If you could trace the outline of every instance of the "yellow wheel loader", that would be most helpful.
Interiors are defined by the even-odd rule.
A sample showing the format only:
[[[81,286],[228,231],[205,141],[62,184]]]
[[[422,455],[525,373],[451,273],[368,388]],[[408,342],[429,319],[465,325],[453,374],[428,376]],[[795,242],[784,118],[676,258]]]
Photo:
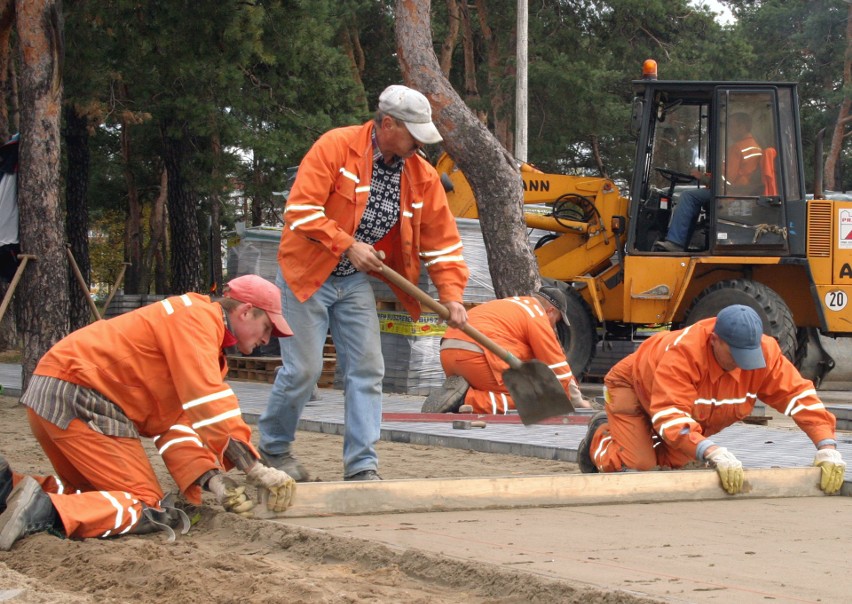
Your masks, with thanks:
[[[525,164],[520,168],[525,190],[526,225],[550,232],[538,241],[535,252],[542,277],[563,282],[572,302],[571,325],[559,333],[570,363],[578,375],[589,367],[600,333],[630,338],[637,328],[653,325],[685,326],[715,313],[734,302],[754,307],[763,319],[765,332],[778,340],[785,355],[797,364],[802,374],[818,383],[824,378],[845,380],[852,367],[852,349],[839,336],[852,336],[852,199],[824,199],[817,183],[816,199],[806,198],[796,84],[773,82],[657,81],[655,63],[647,61],[642,79],[635,81],[631,126],[637,137],[634,173],[624,196],[613,181],[601,178],[545,174]],[[458,217],[478,217],[471,188],[448,156],[442,156],[437,165],[454,212]]]

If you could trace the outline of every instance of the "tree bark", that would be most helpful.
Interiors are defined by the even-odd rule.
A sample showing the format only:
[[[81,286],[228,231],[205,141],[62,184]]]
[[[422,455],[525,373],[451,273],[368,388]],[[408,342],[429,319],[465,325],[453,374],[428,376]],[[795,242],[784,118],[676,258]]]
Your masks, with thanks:
[[[846,45],[844,60],[843,79],[844,98],[840,105],[837,118],[831,139],[831,143],[824,167],[824,176],[825,188],[833,191],[837,190],[837,183],[838,167],[843,149],[844,136],[852,107],[852,98],[849,92],[852,88],[852,4],[848,4],[847,12]]]
[[[452,60],[460,29],[461,16],[460,12],[459,0],[445,0],[448,14],[447,33],[441,45],[441,54],[439,62],[442,74],[445,78],[449,79],[452,65]]]
[[[514,147],[514,132],[512,124],[513,104],[506,91],[507,87],[500,85],[514,80],[514,56],[510,57],[505,56],[501,53],[498,39],[489,24],[488,10],[486,0],[476,0],[476,6],[482,33],[485,42],[488,85],[494,134],[499,142],[507,149],[511,151]]]
[[[22,252],[35,255],[38,259],[28,265],[18,288],[18,323],[23,343],[22,366],[22,384],[25,389],[39,359],[51,346],[68,333],[68,280],[63,218],[60,203],[60,118],[62,95],[62,65],[64,50],[61,2],[57,0],[16,0],[16,25],[21,56],[20,88],[22,112],[18,191],[20,214],[20,237]]]
[[[192,291],[197,292],[202,290],[200,269],[201,265],[199,230],[196,213],[195,197],[184,180],[182,173],[186,144],[186,135],[181,125],[179,134],[177,138],[168,123],[164,123],[162,130],[164,163],[168,174],[168,193],[167,200],[171,249],[170,260],[170,285],[168,293],[179,294]]]
[[[8,140],[13,133],[10,128],[9,117],[9,108],[7,102],[10,96],[10,84],[9,77],[12,52],[11,43],[11,35],[15,20],[15,7],[14,0],[0,0],[0,141],[4,142]]]
[[[220,194],[221,186],[221,164],[222,160],[221,143],[218,133],[214,128],[211,142],[213,158],[213,167],[211,177],[214,187],[209,200],[210,205],[209,278],[209,291],[214,294],[221,294],[222,289],[223,271],[221,251],[221,239],[220,218],[221,198]]]
[[[65,119],[65,138],[67,159],[66,182],[66,233],[68,242],[79,269],[86,282],[90,283],[91,269],[88,234],[89,230],[88,191],[90,159],[88,121],[86,117],[78,113],[75,107],[67,104],[64,109]],[[86,293],[82,291],[73,274],[69,271],[69,315],[71,332],[87,325],[93,319]]]
[[[125,241],[124,260],[129,263],[124,278],[124,291],[128,294],[147,293],[140,291],[141,275],[144,271],[142,264],[143,250],[142,221],[142,207],[134,173],[131,166],[132,156],[132,143],[131,132],[132,124],[122,115],[120,122],[120,138],[123,175],[128,197],[125,219]],[[128,90],[123,86],[124,98],[128,97]]]
[[[535,260],[527,242],[526,228],[522,217],[523,193],[519,171],[514,160],[465,104],[443,76],[432,45],[429,1],[396,0],[396,39],[401,69],[406,82],[426,95],[430,100],[433,110],[433,118],[444,138],[443,148],[453,157],[472,187],[477,203],[489,267],[496,295],[500,297],[528,294],[539,285],[539,277]]]
[[[156,284],[155,293],[163,293],[165,289],[160,289],[160,285],[165,283],[165,272],[163,268],[165,233],[165,211],[168,187],[168,179],[167,172],[164,167],[161,171],[160,190],[154,201],[149,220],[149,229],[150,235],[148,245],[145,250],[142,262],[142,268],[140,272],[140,293],[146,294],[151,292],[152,274],[155,275],[154,280]]]

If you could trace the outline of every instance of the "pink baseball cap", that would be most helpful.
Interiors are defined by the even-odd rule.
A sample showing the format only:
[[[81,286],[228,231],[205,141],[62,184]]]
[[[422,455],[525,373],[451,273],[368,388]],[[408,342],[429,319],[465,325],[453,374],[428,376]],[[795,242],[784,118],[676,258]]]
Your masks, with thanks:
[[[228,290],[223,295],[246,303],[250,303],[255,307],[265,311],[273,325],[272,336],[277,337],[288,337],[294,335],[283,316],[281,304],[281,293],[278,287],[264,278],[257,275],[250,274],[235,278],[227,283]]]

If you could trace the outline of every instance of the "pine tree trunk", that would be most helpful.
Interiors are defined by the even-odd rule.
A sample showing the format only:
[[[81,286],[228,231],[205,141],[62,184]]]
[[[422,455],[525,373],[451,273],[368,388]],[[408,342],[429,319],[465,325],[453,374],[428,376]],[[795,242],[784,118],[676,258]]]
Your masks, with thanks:
[[[36,255],[37,260],[28,265],[17,290],[19,327],[23,345],[22,363],[23,385],[25,389],[38,360],[51,346],[68,333],[68,280],[64,222],[60,202],[60,123],[62,93],[63,27],[59,0],[18,0],[16,6],[16,26],[21,54],[20,92],[21,98],[21,133],[18,187],[20,222],[20,240],[23,253]]]
[[[124,279],[124,291],[128,294],[148,293],[140,290],[141,276],[144,271],[142,264],[142,255],[143,241],[141,224],[142,220],[142,207],[134,173],[131,167],[132,155],[131,124],[122,118],[120,134],[123,175],[128,197],[125,220],[125,248],[124,259],[129,263]]]
[[[844,145],[845,133],[852,108],[852,95],[849,91],[852,84],[852,4],[849,4],[847,11],[846,44],[844,61],[843,78],[845,97],[839,107],[837,119],[832,135],[830,148],[825,161],[824,174],[825,188],[833,191],[843,188],[837,186],[838,168]]]
[[[538,284],[538,273],[534,257],[527,243],[527,236],[522,214],[523,192],[519,171],[513,159],[464,103],[442,74],[432,45],[430,15],[430,2],[413,0],[396,0],[396,39],[402,73],[406,82],[426,95],[432,104],[433,118],[444,138],[443,148],[453,157],[471,185],[476,198],[492,282],[498,297],[530,293]]]
[[[168,199],[167,203],[171,249],[170,260],[170,282],[169,293],[178,294],[192,291],[197,292],[202,290],[201,281],[201,272],[200,239],[195,204],[195,197],[182,177],[182,171],[186,144],[185,133],[179,138],[175,138],[165,123],[163,127],[163,159],[168,175]]]
[[[66,235],[73,255],[86,283],[90,283],[91,269],[88,240],[89,223],[88,206],[88,190],[90,157],[87,119],[77,113],[74,107],[67,104],[64,111],[65,117],[65,138],[67,159],[66,182]],[[69,307],[70,329],[73,331],[89,324],[92,319],[92,315],[86,293],[82,291],[69,266]]]

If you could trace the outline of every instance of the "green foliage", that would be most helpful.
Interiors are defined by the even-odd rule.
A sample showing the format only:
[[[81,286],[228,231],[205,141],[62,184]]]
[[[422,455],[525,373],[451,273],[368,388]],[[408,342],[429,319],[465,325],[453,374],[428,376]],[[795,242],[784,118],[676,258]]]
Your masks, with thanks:
[[[318,135],[330,128],[367,120],[383,87],[401,80],[394,33],[394,0],[250,0],[243,2],[103,0],[67,0],[65,4],[65,100],[89,117],[92,126],[91,149],[90,214],[98,232],[114,232],[105,225],[122,225],[131,180],[145,209],[159,194],[163,134],[186,138],[188,152],[182,176],[196,201],[203,248],[210,203],[218,198],[223,233],[239,220],[252,221],[229,194],[238,187],[267,223],[275,223],[281,200],[272,193],[285,189],[286,169],[297,164]],[[638,79],[644,58],[657,59],[660,79],[773,79],[800,82],[805,146],[809,148],[818,129],[832,126],[840,101],[849,93],[841,87],[847,4],[841,0],[727,0],[738,21],[721,26],[708,11],[686,0],[532,0],[529,5],[529,161],[548,171],[597,174],[601,168],[614,179],[626,178],[632,170],[635,143],[628,131],[632,79]],[[480,108],[489,111],[496,91],[514,97],[515,35],[515,0],[485,0],[492,39],[484,38],[475,3],[469,3]],[[433,0],[433,38],[437,50],[447,31],[447,4]],[[453,53],[452,84],[463,92],[463,57],[460,35]],[[501,60],[489,74],[486,48],[495,47]],[[129,133],[129,163],[124,165],[121,132]],[[110,282],[104,268],[96,268],[97,278]],[[593,144],[600,150],[600,167],[592,153]]]

